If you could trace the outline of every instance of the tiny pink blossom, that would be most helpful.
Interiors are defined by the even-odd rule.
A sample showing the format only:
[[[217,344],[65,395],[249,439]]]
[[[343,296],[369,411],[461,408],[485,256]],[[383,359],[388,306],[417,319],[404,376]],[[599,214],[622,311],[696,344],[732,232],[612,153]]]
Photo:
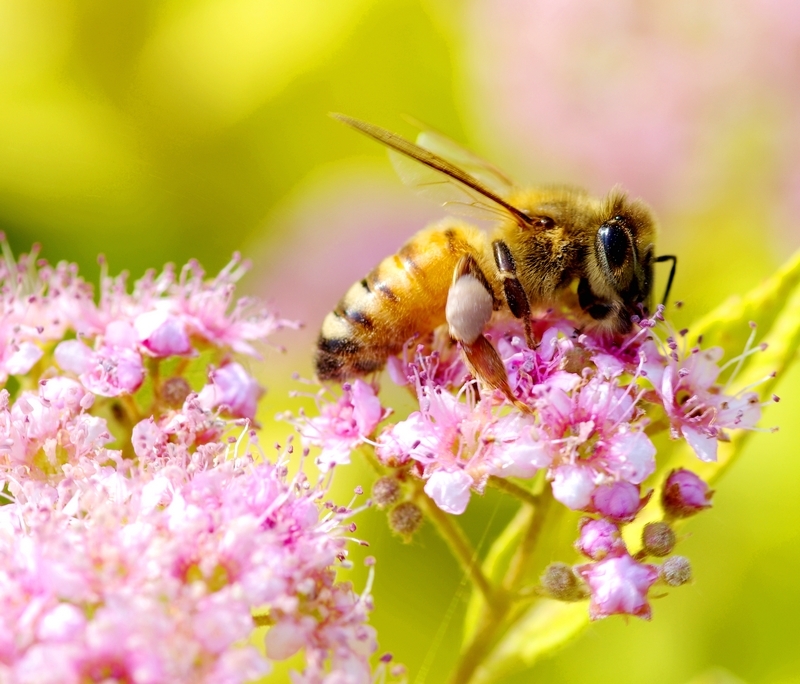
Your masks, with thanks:
[[[733,428],[753,429],[761,416],[761,407],[757,393],[750,391],[743,392],[739,395],[728,395],[713,386],[722,370],[718,365],[723,353],[721,348],[715,347],[707,350],[693,349],[682,359],[675,351],[666,356],[659,355],[653,344],[647,347],[647,376],[662,399],[665,411],[670,420],[674,438],[684,437],[700,459],[706,462],[716,461],[718,440],[725,437],[725,430]]]
[[[264,640],[267,656],[273,660],[284,660],[295,654],[304,646],[313,630],[313,621],[307,618],[297,619],[283,619],[269,629]]]
[[[137,350],[129,346],[116,346],[103,344],[98,351],[93,351],[80,340],[70,340],[60,343],[55,351],[56,360],[63,369],[76,373],[86,389],[100,396],[117,396],[121,394],[134,392],[141,386],[145,374],[141,356]],[[120,341],[130,342],[126,331],[133,329],[128,326],[115,326],[115,333],[112,337]]]
[[[588,508],[592,499],[592,494],[596,487],[594,469],[583,465],[565,465],[555,468],[552,472],[552,489],[554,498],[572,510],[583,510]]]
[[[379,423],[388,413],[382,407],[373,387],[359,378],[353,385],[345,385],[341,396],[335,403],[323,405],[319,417],[299,421],[299,430],[305,444],[323,447],[316,461],[322,470],[327,470],[336,465],[349,463],[352,450],[368,439]]]
[[[67,603],[59,603],[38,619],[36,638],[45,642],[68,642],[76,635],[84,631],[87,623],[86,615],[74,605]]]
[[[373,387],[367,383],[361,380],[356,380],[352,387],[353,412],[353,416],[358,430],[361,435],[367,435],[372,433],[384,416],[384,411]]]
[[[93,405],[94,396],[79,383],[72,379],[60,376],[41,380],[39,392],[42,399],[52,407],[61,410],[66,410],[72,413],[76,413],[83,409],[88,409]]]
[[[610,438],[607,443],[606,466],[610,473],[628,482],[635,484],[640,484],[655,471],[656,463],[655,459],[656,451],[655,447],[650,439],[644,432],[636,431],[631,432],[622,430]]]
[[[54,353],[57,362],[62,369],[68,371],[78,374],[82,373],[89,369],[94,359],[94,353],[83,341],[75,339],[62,342],[57,346]]]
[[[621,523],[631,522],[647,502],[653,492],[648,493],[645,497],[640,498],[639,487],[630,482],[618,481],[599,486],[592,494],[592,506],[594,511],[613,521]]]
[[[470,491],[474,480],[462,470],[449,471],[436,470],[428,479],[423,490],[432,498],[439,508],[448,513],[459,515],[465,511],[470,498]]]
[[[132,431],[131,441],[135,454],[141,459],[146,459],[151,458],[159,452],[164,446],[167,440],[167,435],[155,422],[152,418],[148,418],[135,425]]]
[[[43,351],[36,345],[28,341],[24,341],[15,346],[10,346],[7,348],[8,354],[3,361],[5,372],[11,375],[22,375],[28,373],[43,355]]]
[[[254,431],[243,432],[213,409],[223,405],[234,415],[254,416],[261,389],[230,356],[233,351],[255,352],[252,345],[281,323],[242,300],[227,311],[241,267],[226,272],[209,285],[197,267],[186,269],[179,284],[172,268],[146,274],[129,289],[126,276],[103,277],[98,305],[72,265],[52,267],[21,258],[19,264],[1,258],[0,375],[27,367],[34,375],[10,389],[0,389],[0,463],[6,484],[0,514],[0,608],[7,629],[0,630],[0,679],[41,684],[79,684],[86,681],[177,682],[236,684],[257,679],[269,670],[268,658],[246,642],[253,629],[253,607],[264,608],[276,620],[272,640],[279,640],[281,620],[310,626],[297,646],[304,651],[308,681],[320,681],[328,671],[355,673],[358,681],[371,680],[369,658],[376,646],[374,631],[366,623],[372,605],[368,587],[362,596],[336,577],[353,531],[350,509],[326,501],[329,478],[311,483],[302,472],[288,481],[288,448],[273,465],[260,452]],[[191,353],[190,340],[200,339],[209,363],[223,364],[210,374],[209,406],[190,390],[185,365],[143,361],[141,356],[162,357]],[[371,388],[356,386],[350,419],[356,431],[372,432],[384,413]],[[122,402],[105,399],[136,392],[152,372],[147,391]],[[108,448],[114,439],[121,450]]]
[[[491,451],[492,473],[499,477],[508,477],[531,478],[540,470],[549,466],[552,461],[552,455],[546,444],[534,427],[530,418],[517,415],[501,417],[487,429],[487,438],[495,440]]]
[[[585,518],[580,521],[580,535],[575,544],[578,551],[592,559],[597,561],[601,560],[610,554],[618,554],[626,549],[618,526],[610,521],[602,518],[598,519]]]
[[[155,309],[140,314],[134,321],[134,326],[140,343],[151,353],[157,357],[166,357],[176,355],[186,355],[192,351],[189,338],[182,320],[162,309]]]
[[[647,599],[647,594],[650,588],[658,579],[658,570],[655,566],[637,562],[628,554],[609,556],[597,562],[578,566],[577,571],[589,585],[591,593],[590,606],[590,615],[593,620],[616,614],[625,614],[632,615],[645,619],[651,619],[651,609]]]
[[[212,370],[210,374],[210,382],[199,393],[198,400],[201,406],[207,409],[222,407],[227,409],[232,416],[254,420],[258,401],[264,393],[264,389],[253,377],[249,375],[242,365],[236,362],[231,362],[217,369]]]

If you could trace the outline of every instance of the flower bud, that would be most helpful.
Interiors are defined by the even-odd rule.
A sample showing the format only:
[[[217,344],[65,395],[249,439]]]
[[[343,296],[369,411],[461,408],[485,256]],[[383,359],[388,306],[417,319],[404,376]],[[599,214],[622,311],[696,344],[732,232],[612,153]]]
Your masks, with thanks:
[[[673,518],[685,518],[693,515],[706,508],[711,506],[710,500],[713,492],[704,481],[691,471],[684,469],[676,469],[671,472],[666,480],[662,494],[662,505],[667,516]]]
[[[405,541],[410,541],[411,536],[418,530],[422,523],[423,519],[423,515],[419,507],[413,502],[407,501],[399,504],[390,511],[388,516],[390,528],[395,532],[401,535]]]
[[[651,497],[649,493],[644,497],[640,499],[638,486],[626,481],[619,481],[602,485],[595,490],[592,496],[593,509],[603,516],[616,522],[623,523],[631,522]]]
[[[586,517],[580,521],[579,526],[580,535],[575,544],[576,549],[581,553],[594,560],[600,560],[606,557],[611,552],[624,549],[624,543],[621,538],[618,526],[607,519],[594,519]]]
[[[176,355],[186,355],[192,352],[192,348],[183,319],[158,309],[154,309],[140,314],[133,322],[136,333],[141,344],[156,357],[161,358]]]
[[[379,478],[373,485],[372,490],[372,497],[376,504],[381,507],[394,504],[399,500],[401,493],[400,484],[396,478],[389,476]]]
[[[588,585],[591,593],[590,616],[593,620],[616,614],[625,614],[632,615],[645,619],[651,619],[651,610],[648,600],[649,589],[657,580],[659,576],[657,566],[638,562],[628,554],[609,556],[601,561],[579,566],[575,569]]]
[[[160,397],[164,404],[171,408],[178,408],[182,406],[185,400],[192,390],[188,382],[183,377],[177,376],[166,379],[160,389]]]
[[[201,406],[206,409],[211,409],[221,406],[225,408],[235,417],[242,418],[254,419],[259,398],[264,394],[264,390],[253,377],[248,374],[242,365],[237,362],[232,362],[210,372],[210,382],[199,393],[199,401]]]
[[[649,555],[660,557],[668,556],[674,548],[676,541],[676,537],[674,532],[669,524],[665,522],[653,522],[645,525],[642,532],[642,538],[643,550]]]
[[[659,570],[660,579],[669,586],[676,587],[686,583],[692,579],[691,566],[689,560],[682,556],[673,556],[664,561]]]
[[[588,597],[588,591],[584,583],[574,571],[572,567],[564,563],[557,562],[548,565],[540,579],[543,590],[551,598],[563,601],[578,601]]]

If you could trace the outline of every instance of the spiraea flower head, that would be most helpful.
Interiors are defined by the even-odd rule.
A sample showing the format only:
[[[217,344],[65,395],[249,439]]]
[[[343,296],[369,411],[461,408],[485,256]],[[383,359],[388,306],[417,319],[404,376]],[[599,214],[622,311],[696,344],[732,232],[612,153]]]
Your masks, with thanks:
[[[98,302],[72,265],[49,266],[32,256],[15,260],[7,253],[0,267],[3,312],[0,321],[0,376],[17,380],[0,390],[0,474],[5,505],[0,506],[0,602],[6,624],[0,638],[0,680],[19,682],[249,682],[269,673],[272,662],[301,650],[305,653],[304,681],[321,682],[332,669],[350,673],[350,682],[372,682],[370,658],[377,647],[375,632],[367,623],[372,606],[370,581],[362,591],[340,578],[352,540],[354,508],[329,501],[330,478],[310,479],[301,471],[290,477],[291,444],[269,460],[250,425],[263,389],[247,371],[239,354],[254,356],[273,330],[289,325],[250,300],[233,300],[234,285],[245,269],[238,256],[218,277],[207,280],[197,264],[147,275],[129,288],[125,277],[103,276]],[[368,385],[354,387],[353,432],[370,434],[383,414]],[[268,625],[264,650],[249,641],[256,625]],[[205,374],[206,386],[194,384]]]
[[[389,360],[389,378],[411,391],[417,406],[406,416],[380,424],[372,420],[368,437],[356,427],[333,429],[333,418],[356,409],[349,385],[335,401],[321,406],[321,418],[304,420],[300,429],[306,445],[320,448],[320,459],[344,463],[355,445],[372,446],[375,459],[393,485],[392,496],[410,499],[389,511],[389,525],[395,530],[399,507],[413,506],[415,530],[420,514],[441,521],[441,514],[460,515],[490,484],[518,496],[525,505],[536,507],[547,500],[590,515],[582,520],[575,549],[590,560],[574,567],[560,561],[542,575],[539,593],[568,602],[589,596],[592,619],[621,614],[650,618],[650,590],[659,578],[659,566],[646,562],[648,557],[669,557],[678,540],[669,522],[650,523],[639,537],[643,546],[637,551],[625,542],[624,526],[637,524],[657,489],[667,519],[682,517],[709,505],[705,489],[680,470],[661,483],[653,434],[667,426],[672,439],[685,441],[702,461],[714,460],[718,440],[728,440],[731,429],[755,429],[762,407],[753,388],[733,392],[733,380],[743,361],[764,347],[753,347],[752,335],[743,353],[723,366],[721,348],[687,347],[685,335],[672,334],[659,308],[652,317],[636,319],[633,332],[619,337],[589,328],[579,333],[579,323],[560,310],[551,310],[532,322],[533,348],[527,346],[524,325],[498,316],[484,332],[503,361],[514,402],[500,392],[488,390],[469,374],[457,346],[439,333],[410,342],[400,357]]]

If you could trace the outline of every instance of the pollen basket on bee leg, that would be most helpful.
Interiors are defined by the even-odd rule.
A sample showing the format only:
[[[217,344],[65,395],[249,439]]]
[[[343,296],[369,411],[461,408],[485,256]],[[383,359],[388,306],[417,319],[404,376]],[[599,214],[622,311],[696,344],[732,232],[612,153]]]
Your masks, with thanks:
[[[451,336],[457,340],[470,345],[481,335],[493,312],[493,297],[484,284],[477,278],[469,274],[464,274],[449,289],[446,307],[446,316]]]

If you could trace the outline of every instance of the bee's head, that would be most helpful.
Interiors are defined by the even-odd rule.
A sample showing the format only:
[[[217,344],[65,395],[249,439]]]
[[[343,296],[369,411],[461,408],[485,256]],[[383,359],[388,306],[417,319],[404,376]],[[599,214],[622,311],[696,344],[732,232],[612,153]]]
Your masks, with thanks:
[[[631,316],[645,314],[649,311],[652,286],[655,229],[655,221],[649,209],[638,200],[631,201],[618,191],[613,191],[605,201],[595,221],[597,229],[593,242],[588,247],[585,275],[580,281],[578,292],[581,306],[591,316],[613,332],[628,332],[631,327]]]

